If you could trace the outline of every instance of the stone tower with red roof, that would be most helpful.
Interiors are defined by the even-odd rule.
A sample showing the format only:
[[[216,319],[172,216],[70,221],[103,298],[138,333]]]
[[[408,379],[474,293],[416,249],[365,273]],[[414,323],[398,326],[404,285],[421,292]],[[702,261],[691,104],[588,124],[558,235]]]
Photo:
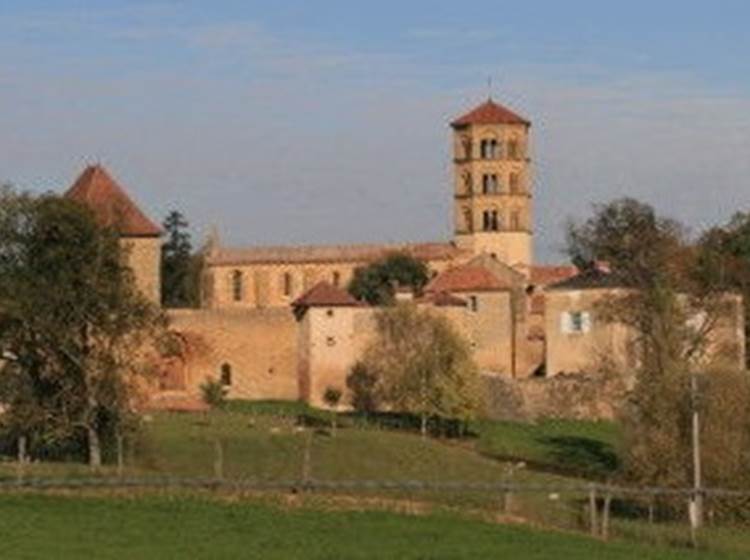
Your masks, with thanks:
[[[455,241],[459,248],[468,250],[475,254],[486,253],[528,274],[533,261],[531,169],[528,150],[530,122],[489,98],[487,101],[451,123],[454,133],[454,201]]]
[[[121,241],[127,252],[129,265],[133,271],[136,284],[145,296],[155,303],[160,304],[161,298],[161,284],[160,273],[161,229],[145,215],[125,191],[101,165],[93,165],[87,167],[64,196],[87,206],[91,209],[100,225],[114,228],[118,231]]]

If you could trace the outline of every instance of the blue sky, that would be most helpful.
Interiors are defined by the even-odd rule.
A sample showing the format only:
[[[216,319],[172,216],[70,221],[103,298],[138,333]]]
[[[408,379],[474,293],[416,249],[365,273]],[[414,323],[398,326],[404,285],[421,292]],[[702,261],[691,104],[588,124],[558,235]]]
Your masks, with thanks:
[[[504,2],[380,1],[220,2],[47,2],[3,0],[0,9],[0,178],[36,190],[65,188],[86,163],[99,160],[110,168],[148,212],[158,218],[174,206],[184,211],[200,236],[214,223],[229,244],[267,244],[448,239],[450,232],[449,120],[485,98],[487,76],[493,76],[493,96],[533,120],[536,197],[537,252],[541,261],[560,260],[564,221],[588,214],[591,204],[627,194],[641,198],[698,229],[725,220],[733,211],[750,208],[750,35],[746,31],[750,8],[746,2]]]

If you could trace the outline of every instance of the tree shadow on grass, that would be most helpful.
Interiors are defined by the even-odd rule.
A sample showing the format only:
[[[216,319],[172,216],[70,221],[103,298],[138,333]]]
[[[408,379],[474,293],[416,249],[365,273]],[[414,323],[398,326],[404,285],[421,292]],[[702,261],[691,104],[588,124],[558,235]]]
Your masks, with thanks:
[[[612,446],[604,442],[589,438],[572,436],[550,436],[537,439],[548,448],[548,456],[561,471],[587,476],[601,477],[605,478],[615,473],[620,468],[620,460]]]

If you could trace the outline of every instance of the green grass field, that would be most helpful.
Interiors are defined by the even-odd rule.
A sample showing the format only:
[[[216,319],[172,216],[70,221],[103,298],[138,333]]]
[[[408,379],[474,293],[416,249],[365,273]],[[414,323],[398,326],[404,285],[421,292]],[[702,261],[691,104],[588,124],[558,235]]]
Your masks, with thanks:
[[[173,558],[210,559],[234,558],[285,559],[460,559],[515,558],[530,560],[640,559],[645,560],[737,558],[741,557],[620,543],[603,543],[581,536],[535,530],[527,527],[495,525],[446,515],[408,516],[383,512],[340,512],[282,508],[267,504],[219,501],[196,497],[162,496],[142,496],[138,498],[81,498],[13,494],[0,496],[4,559],[56,558],[61,560],[86,558],[109,559]]]
[[[151,415],[140,437],[126,447],[126,476],[214,477],[219,446],[224,479],[230,480],[299,481],[306,471],[312,480],[343,481],[514,482],[563,486],[604,478],[616,470],[619,433],[614,424],[602,422],[548,421],[525,423],[481,421],[473,424],[466,439],[421,438],[408,421],[397,430],[392,418],[366,419],[340,414],[335,435],[328,425],[332,415],[297,403],[233,402],[224,410],[201,414],[160,413]],[[370,528],[385,539],[392,527],[403,525],[404,537],[396,530],[393,542],[408,538],[412,523],[427,535],[444,530],[458,541],[477,529],[482,535],[517,534],[523,544],[528,529],[493,527],[491,531],[467,518],[493,518],[503,511],[513,517],[540,526],[584,533],[587,529],[587,493],[547,491],[512,495],[506,503],[500,494],[483,491],[390,490],[386,489],[329,490],[315,494],[323,508],[342,502],[392,511],[420,511],[430,518],[399,518],[385,514],[355,515],[356,524],[340,512],[329,515],[344,527]],[[74,534],[78,523],[86,525],[88,511],[98,511],[118,526],[117,516],[131,509],[136,517],[153,518],[172,508],[198,526],[200,517],[222,535],[224,519],[243,519],[251,526],[271,523],[281,515],[277,510],[247,505],[239,508],[175,498],[151,498],[142,501],[91,500],[49,501],[49,508],[77,512],[65,521]],[[613,518],[612,535],[626,538],[631,543],[684,544],[688,538],[686,523],[648,525],[643,519]],[[703,538],[713,551],[725,550],[750,558],[750,540],[740,531],[710,531]],[[36,463],[26,467],[25,477],[87,477],[92,473],[81,463]],[[316,531],[313,513],[295,511],[290,519],[299,519],[300,527],[311,526],[293,537],[302,544]],[[485,547],[506,546],[487,536],[476,542],[467,536],[476,555]],[[22,504],[42,499],[13,497],[5,505],[32,517]],[[164,550],[182,550],[169,532],[169,515],[165,516]],[[564,538],[563,548],[600,547],[600,543]],[[0,479],[17,477],[15,464],[0,462]],[[230,532],[227,556],[241,544],[241,536]],[[653,558],[678,558],[656,546]],[[280,548],[279,558],[295,558],[293,550]],[[542,536],[539,555],[551,541],[543,541],[563,536]],[[299,417],[303,417],[316,428],[300,428]],[[396,547],[384,556],[405,557]],[[116,471],[110,464],[101,474],[112,476]],[[433,513],[454,514],[449,522]],[[446,542],[447,551],[456,550],[456,543]],[[47,506],[41,508],[38,515],[46,515]],[[133,531],[141,530],[134,519]]]

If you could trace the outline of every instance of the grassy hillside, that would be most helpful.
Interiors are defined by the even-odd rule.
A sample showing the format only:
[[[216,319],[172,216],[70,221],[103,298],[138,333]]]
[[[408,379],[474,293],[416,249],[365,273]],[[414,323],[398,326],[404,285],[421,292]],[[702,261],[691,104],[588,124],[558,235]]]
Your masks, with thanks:
[[[345,558],[349,559],[396,558],[405,560],[422,558],[443,559],[509,558],[571,560],[606,559],[676,560],[734,558],[740,557],[619,543],[606,544],[580,536],[534,530],[519,526],[500,526],[443,515],[417,517],[381,512],[324,512],[305,509],[284,509],[270,505],[219,502],[195,497],[86,498],[78,498],[26,495],[7,495],[0,498],[0,517],[3,521],[3,559],[54,558],[61,559],[96,558],[102,560],[156,558],[220,559],[224,558],[303,559]]]

